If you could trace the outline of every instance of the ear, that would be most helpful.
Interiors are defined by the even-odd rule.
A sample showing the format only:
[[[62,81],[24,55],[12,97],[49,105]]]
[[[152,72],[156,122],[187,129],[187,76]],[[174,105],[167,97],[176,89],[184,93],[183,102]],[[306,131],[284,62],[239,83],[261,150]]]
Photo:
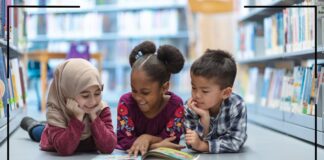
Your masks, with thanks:
[[[222,90],[222,97],[223,99],[227,99],[229,96],[230,98],[230,96],[232,93],[232,87],[226,87],[226,88]]]
[[[170,82],[169,81],[165,82],[162,86],[162,92],[165,93],[169,90]]]

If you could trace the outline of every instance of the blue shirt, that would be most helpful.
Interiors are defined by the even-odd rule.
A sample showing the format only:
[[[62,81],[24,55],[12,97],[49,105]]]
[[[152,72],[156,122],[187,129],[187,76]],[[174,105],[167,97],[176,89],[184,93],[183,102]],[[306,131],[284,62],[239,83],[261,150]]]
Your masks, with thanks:
[[[211,116],[210,119],[209,132],[205,137],[203,134],[204,129],[199,119],[200,119],[199,115],[198,115],[187,107],[185,113],[185,125],[186,127],[196,131],[202,140],[208,142],[209,148],[209,153],[238,152],[245,142],[247,138],[246,129],[247,131],[247,112],[245,104],[243,100],[238,94],[232,93],[230,97],[222,102],[221,107],[220,105],[220,110],[217,116]]]

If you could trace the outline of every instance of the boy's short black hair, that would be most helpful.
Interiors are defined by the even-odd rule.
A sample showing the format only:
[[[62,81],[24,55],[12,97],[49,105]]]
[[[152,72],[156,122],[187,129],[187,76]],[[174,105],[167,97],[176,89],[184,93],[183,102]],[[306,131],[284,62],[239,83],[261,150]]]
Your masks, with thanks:
[[[237,70],[235,61],[231,54],[225,51],[221,50],[215,50],[207,49],[203,55],[192,64],[191,69],[191,74],[198,76],[201,76],[206,78],[215,80],[216,83],[223,89],[227,87],[232,87],[234,83]]]

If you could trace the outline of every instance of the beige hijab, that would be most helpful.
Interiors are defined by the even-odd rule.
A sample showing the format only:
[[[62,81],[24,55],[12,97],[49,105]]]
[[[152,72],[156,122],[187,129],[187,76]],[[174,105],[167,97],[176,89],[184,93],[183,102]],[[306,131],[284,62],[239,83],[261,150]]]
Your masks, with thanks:
[[[55,70],[54,77],[49,89],[47,104],[47,122],[51,125],[63,128],[67,128],[70,117],[73,113],[67,109],[66,105],[66,101],[68,98],[73,99],[80,93],[87,88],[96,85],[98,85],[101,89],[102,85],[98,71],[98,70],[87,61],[83,59],[75,58],[77,59],[70,59],[59,65]],[[85,115],[83,122],[86,125],[81,136],[81,141],[87,138],[91,135],[90,126],[90,119],[88,115]],[[100,104],[102,108],[98,114],[98,116],[105,105],[102,101]]]

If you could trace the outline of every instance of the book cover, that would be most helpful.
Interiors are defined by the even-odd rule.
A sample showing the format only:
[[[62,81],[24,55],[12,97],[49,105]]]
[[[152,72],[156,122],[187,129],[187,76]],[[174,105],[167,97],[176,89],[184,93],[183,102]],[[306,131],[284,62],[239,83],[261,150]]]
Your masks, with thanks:
[[[99,155],[92,159],[93,160],[141,160],[141,156],[135,157],[130,156],[126,153],[114,153],[111,155]]]
[[[197,155],[193,155],[189,153],[173,149],[164,147],[160,147],[149,151],[145,154],[142,156],[136,156],[138,157],[130,156],[126,153],[128,152],[123,153],[119,153],[119,152],[111,154],[112,155],[99,155],[92,159],[93,160],[137,160],[154,159],[158,159],[177,160],[195,160],[199,158],[199,154]]]
[[[173,149],[169,148],[161,147],[159,148],[158,148],[151,150],[142,156],[142,159],[145,159],[149,157],[154,157],[163,159],[174,160],[193,160],[198,159],[199,155],[193,155],[189,153]]]
[[[10,97],[9,93],[8,84],[8,78],[7,80],[5,61],[6,60],[4,54],[3,55],[1,48],[0,50],[0,80],[3,85],[1,85],[0,92],[1,92],[0,99],[2,103],[2,106],[0,103],[1,112],[3,111],[3,116],[2,113],[1,113],[1,117],[2,117],[6,116],[7,112],[7,105],[9,102]]]

